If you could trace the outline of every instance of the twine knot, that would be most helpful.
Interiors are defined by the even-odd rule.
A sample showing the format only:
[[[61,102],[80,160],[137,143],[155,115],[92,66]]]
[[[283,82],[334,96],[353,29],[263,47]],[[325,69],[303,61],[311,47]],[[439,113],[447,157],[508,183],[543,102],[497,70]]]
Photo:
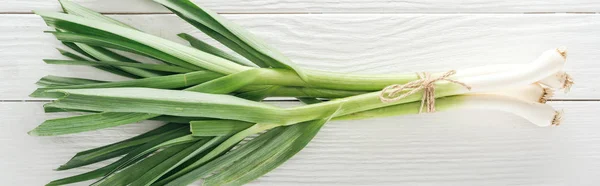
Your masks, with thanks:
[[[455,70],[452,70],[447,72],[436,78],[432,78],[430,72],[425,72],[417,73],[420,79],[413,81],[407,83],[402,85],[398,84],[391,85],[384,88],[380,93],[379,97],[382,102],[387,103],[394,102],[409,96],[423,90],[423,95],[420,108],[418,113],[422,113],[424,107],[426,104],[428,113],[435,112],[435,83],[439,81],[446,81],[460,85],[470,90],[471,87],[461,82],[447,78],[457,73]],[[405,93],[399,94],[408,89],[413,89]]]

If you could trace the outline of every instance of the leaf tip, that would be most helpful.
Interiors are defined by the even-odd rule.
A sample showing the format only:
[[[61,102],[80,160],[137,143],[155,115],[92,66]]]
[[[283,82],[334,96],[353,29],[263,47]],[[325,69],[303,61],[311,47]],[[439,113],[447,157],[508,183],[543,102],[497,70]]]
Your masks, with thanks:
[[[51,12],[48,11],[40,10],[32,10],[32,13],[38,15],[43,16]]]
[[[29,93],[29,97],[34,98],[43,98],[45,95],[45,90],[48,90],[44,88],[39,88],[37,89],[33,92],[30,95]]]
[[[190,36],[189,34],[185,33],[180,33],[176,35],[182,38],[186,38]]]
[[[39,128],[36,128],[30,131],[26,133],[29,135],[32,136],[44,136],[42,135],[41,135],[37,129]]]
[[[57,48],[56,49],[57,51],[62,54],[68,53],[69,52],[63,49]]]
[[[61,165],[57,168],[54,169],[54,171],[61,171],[65,170],[70,169],[69,165],[68,167],[67,164],[62,164],[64,165]]]

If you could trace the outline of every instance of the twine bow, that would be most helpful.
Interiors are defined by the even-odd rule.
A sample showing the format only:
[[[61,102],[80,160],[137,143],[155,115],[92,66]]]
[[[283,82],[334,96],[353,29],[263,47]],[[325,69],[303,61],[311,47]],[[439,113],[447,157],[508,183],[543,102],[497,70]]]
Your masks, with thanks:
[[[452,70],[447,72],[436,78],[431,78],[431,73],[425,72],[417,73],[420,79],[407,83],[402,85],[398,84],[391,85],[384,88],[379,96],[380,100],[385,103],[394,102],[407,97],[418,92],[422,90],[424,91],[420,106],[419,113],[422,113],[424,107],[426,104],[428,113],[435,112],[435,83],[439,81],[446,81],[460,85],[465,87],[470,90],[471,87],[461,82],[447,78],[457,73],[455,70]],[[405,93],[401,94],[400,93],[408,89],[413,89]]]

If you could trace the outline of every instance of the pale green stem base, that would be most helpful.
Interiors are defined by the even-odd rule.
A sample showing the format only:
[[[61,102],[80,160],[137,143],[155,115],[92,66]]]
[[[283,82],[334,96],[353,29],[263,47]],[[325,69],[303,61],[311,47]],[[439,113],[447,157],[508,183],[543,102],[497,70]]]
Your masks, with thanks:
[[[390,106],[365,111],[353,113],[337,117],[332,120],[357,120],[373,118],[377,118],[397,116],[417,114],[420,114],[421,101],[417,101],[413,102],[396,105]],[[458,96],[450,96],[437,99],[435,107],[437,111],[444,111],[459,107],[463,103],[465,96],[460,95]]]
[[[340,109],[335,116],[340,116],[389,106],[418,101],[421,100],[423,92],[421,91],[394,102],[388,103],[382,102],[379,98],[380,92],[374,92],[346,98],[338,99],[322,103],[293,108],[283,110],[281,111],[290,116],[283,125],[287,125],[307,121],[323,118],[327,117],[327,113]],[[435,96],[436,98],[466,93],[468,90],[460,85],[449,83],[437,83]]]

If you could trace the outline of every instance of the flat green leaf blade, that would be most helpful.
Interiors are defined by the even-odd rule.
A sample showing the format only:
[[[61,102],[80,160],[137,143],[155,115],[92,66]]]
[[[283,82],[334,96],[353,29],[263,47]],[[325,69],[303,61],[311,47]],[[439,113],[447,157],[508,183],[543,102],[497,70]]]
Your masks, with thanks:
[[[222,35],[218,32],[213,30],[205,25],[204,25],[193,20],[187,18],[176,11],[167,7],[171,11],[176,13],[179,17],[183,19],[197,28],[207,35],[218,41],[227,47],[249,60],[253,63],[260,67],[268,67],[270,66],[263,62],[264,61],[257,56],[254,56],[258,54],[256,54],[246,50],[235,42]]]
[[[109,159],[114,157],[128,153],[138,146],[148,142],[156,139],[159,135],[159,134],[181,128],[181,126],[171,124],[167,124],[132,138],[115,143],[92,149],[84,151],[78,153],[66,163],[60,166],[57,170],[65,170],[82,166],[87,165],[101,161]]]
[[[260,101],[266,98],[275,91],[280,88],[281,88],[281,86],[267,85],[263,85],[259,86],[255,86],[259,88],[248,91],[245,91],[241,93],[236,94],[236,97],[244,98],[245,99],[255,101]]]
[[[96,163],[114,158],[120,156],[124,155],[136,149],[139,145],[134,145],[136,146],[129,146],[100,153],[84,157],[78,153],[75,157],[70,160],[65,164],[62,165],[56,169],[57,171],[66,170],[70,169],[84,166]]]
[[[144,174],[148,170],[166,160],[184,149],[190,145],[184,144],[180,144],[174,146],[168,147],[161,151],[160,151],[153,155],[148,157],[133,165],[124,169],[116,174],[113,174],[102,180],[92,185],[99,186],[108,186],[123,185],[127,185]]]
[[[83,50],[90,55],[94,56],[95,58],[99,60],[110,61],[134,61],[131,59],[111,51],[103,48],[90,46],[82,44],[76,43],[76,45],[80,47]],[[162,75],[154,72],[136,68],[128,67],[114,67],[116,68],[124,71],[131,74],[142,77],[153,77],[160,76]]]
[[[180,128],[171,131],[167,131],[159,134],[158,133],[155,139],[142,145],[137,147],[135,150],[131,151],[125,156],[119,159],[119,160],[101,168],[85,173],[61,179],[50,182],[48,185],[61,185],[80,182],[94,179],[102,177],[112,172],[120,170],[130,164],[134,163],[138,161],[144,157],[165,145],[165,142],[184,136],[189,134],[189,127],[182,125],[174,125]]]
[[[332,111],[326,118],[319,119],[281,127],[281,132],[256,150],[242,158],[236,164],[212,176],[205,180],[204,185],[242,185],[251,181],[267,173],[282,164],[306,146],[313,138],[324,124],[337,115],[341,108],[340,105],[336,110]]]
[[[257,79],[260,75],[262,71],[259,69],[253,69],[237,73],[218,78],[186,89],[188,91],[200,92],[207,93],[224,94],[233,92],[245,86],[249,85]]]
[[[130,26],[118,21],[111,18],[103,15],[92,10],[79,5],[72,2],[71,1],[59,0],[64,11],[68,13],[68,14],[77,15],[85,18],[104,22],[109,23],[128,28],[134,28]],[[151,77],[158,75],[150,71],[129,67],[118,66],[118,68],[130,73],[144,77]],[[90,53],[93,57],[93,53],[98,53],[96,49],[85,46],[81,44],[76,44],[80,47],[87,52],[92,52]],[[102,56],[95,56],[98,60],[98,57],[104,57]],[[119,54],[113,54],[113,56],[118,55]],[[104,58],[103,60],[108,60]]]
[[[46,97],[55,98],[56,95],[48,94],[47,91],[57,89],[73,89],[96,88],[104,88],[127,87],[142,87],[153,88],[170,89],[181,88],[202,83],[222,76],[219,74],[207,71],[198,71],[189,73],[164,76],[147,78],[133,80],[113,82],[99,83],[81,85],[63,86],[39,88],[29,96],[34,97]]]
[[[76,85],[91,84],[100,83],[104,83],[107,81],[104,81],[88,79],[79,78],[67,77],[55,76],[50,75],[43,77],[35,83],[42,86],[63,86]]]
[[[87,59],[75,54],[61,49],[57,49],[63,56],[76,60],[85,60],[89,61],[94,60],[96,59],[92,56],[88,54],[76,45],[75,43],[63,42],[64,45],[86,56],[91,59]],[[117,75],[130,78],[135,78],[133,79],[139,78],[139,76],[131,74],[122,70],[116,68],[108,67],[95,67],[95,68]]]
[[[126,51],[156,59],[168,63],[189,69],[196,70],[201,70],[202,68],[195,66],[162,51],[139,43],[125,38],[89,35],[77,33],[65,32],[51,32],[58,40],[65,42],[72,42],[81,43],[93,46],[110,48],[115,49]],[[120,58],[113,59],[119,61],[125,61],[131,59],[126,59]],[[109,52],[104,51],[104,53],[108,53]]]
[[[204,26],[209,28],[230,40],[234,42],[245,50],[253,54],[271,67],[278,68],[292,69],[301,76],[303,76],[299,69],[295,67],[291,60],[290,60],[278,51],[270,47],[264,42],[234,23],[229,21],[215,13],[209,10],[199,7],[187,0],[153,0],[167,7],[181,17],[184,17],[187,22],[193,21],[193,25],[201,24]]]
[[[115,61],[131,61],[133,60],[126,57],[103,48],[90,46],[84,44],[66,41],[63,41],[63,43],[74,50],[91,58],[96,60]],[[121,71],[130,74],[134,76],[145,77],[150,77],[159,76],[159,74],[146,70],[129,67],[115,67],[114,69],[111,67],[100,67],[100,69],[105,70],[114,71],[115,73]],[[56,29],[56,32],[49,32],[52,33],[64,33],[66,32],[60,29]]]
[[[59,48],[56,48],[59,53],[64,56],[74,60],[89,61],[94,60],[96,59],[92,59],[92,56],[85,56],[89,58],[86,58],[79,55]],[[78,48],[74,43],[63,42],[64,45],[74,50],[83,55],[87,55],[88,54]]]
[[[89,113],[99,113],[101,112],[93,111],[84,110],[70,109],[59,108],[47,106],[45,107],[43,107],[45,113],[50,113],[67,112],[72,112]]]
[[[99,21],[91,20],[71,15],[50,12],[36,11],[35,13],[43,17],[48,25],[54,27],[68,31],[85,34],[89,33],[93,35],[113,37],[116,36],[129,39],[159,50],[176,57],[189,63],[218,73],[228,74],[242,71],[250,68],[232,62],[214,55],[199,51],[196,49],[189,47],[155,36],[127,28]]]
[[[232,120],[205,120],[201,121],[194,121],[190,122],[190,126],[192,135],[197,136],[221,136],[230,135],[246,129],[254,124],[254,123]]]
[[[49,182],[46,186],[55,186],[64,185],[81,182],[90,180],[102,177],[103,176],[107,173],[114,169],[118,166],[118,162],[115,162],[108,165],[98,169],[84,173],[60,179]]]
[[[88,131],[101,129],[111,127],[142,121],[157,116],[153,114],[141,113],[97,113],[95,114],[91,114],[71,117],[47,120],[27,134],[37,136],[51,136],[69,134]]]
[[[48,64],[71,65],[95,66],[109,66],[128,67],[132,67],[142,69],[158,71],[178,73],[188,73],[193,71],[184,68],[175,66],[160,64],[148,64],[128,62],[112,61],[97,61],[93,62],[89,61],[65,60],[61,60],[43,59]]]
[[[75,15],[87,18],[101,21],[129,28],[133,28],[131,26],[101,14],[92,10],[77,4],[69,0],[58,0],[61,5],[61,6],[66,13]]]
[[[146,186],[151,184],[162,176],[193,157],[208,150],[217,145],[228,137],[215,137],[209,140],[199,141],[183,150],[149,170],[143,175],[135,181],[131,183],[131,186]]]
[[[132,151],[122,158],[123,160],[117,167],[106,174],[106,175],[110,175],[115,172],[132,164],[144,158],[148,155],[162,148],[183,144],[199,140],[202,138],[197,138],[190,135],[189,127],[183,126],[175,130],[162,133],[160,136],[149,142],[142,145],[138,148]]]
[[[157,182],[156,185],[163,185],[174,186],[187,185],[201,178],[210,174],[215,171],[222,169],[229,166],[241,158],[252,152],[260,147],[268,141],[279,134],[283,127],[277,127],[279,128],[272,129],[261,135],[253,139],[228,153],[218,157],[213,160],[208,162],[201,166],[193,168],[193,169],[185,174],[179,175],[176,174],[164,179]]]
[[[289,126],[285,126],[283,130],[278,136],[274,137],[256,150],[241,159],[233,165],[223,171],[212,176],[206,179],[204,183],[205,186],[220,185],[243,185],[269,172],[282,164],[305,147],[310,142],[327,120],[324,119],[297,124]]]
[[[278,97],[307,97],[330,98],[341,98],[363,94],[369,92],[361,91],[336,90],[332,89],[311,88],[303,87],[289,87],[285,86],[287,87],[282,87],[272,92],[269,96]]]
[[[185,40],[189,42],[191,46],[202,51],[221,57],[245,66],[258,67],[253,63],[251,63],[246,60],[236,56],[230,54],[205,42],[190,35],[185,33],[181,33],[177,35]]]
[[[114,112],[126,112],[149,113],[165,115],[197,117],[205,117],[238,120],[259,123],[287,123],[290,118],[285,111],[277,107],[262,103],[247,100],[227,95],[222,95],[183,91],[157,89],[143,88],[104,88],[102,89],[72,89],[50,90],[48,91],[59,93],[64,95],[59,100],[47,104],[47,106],[70,109],[78,109],[95,111]]]
[[[272,128],[272,126],[268,125],[259,124],[255,124],[250,127],[234,134],[230,136],[225,140],[213,149],[200,158],[196,160],[192,163],[172,174],[167,178],[165,178],[165,182],[181,176],[185,175],[204,164],[221,155],[228,151],[241,141],[247,137],[258,133],[266,130]]]
[[[172,123],[189,125],[188,124],[193,121],[206,120],[213,120],[212,118],[196,117],[184,117],[172,116],[163,115],[153,118],[149,119],[151,120],[162,121]]]

